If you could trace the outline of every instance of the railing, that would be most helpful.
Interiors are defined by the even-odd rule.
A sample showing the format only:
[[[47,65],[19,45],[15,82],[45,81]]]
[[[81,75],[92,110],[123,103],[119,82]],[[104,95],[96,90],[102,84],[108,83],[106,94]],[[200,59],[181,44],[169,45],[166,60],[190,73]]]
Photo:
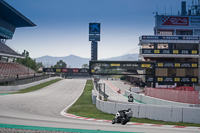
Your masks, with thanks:
[[[98,83],[94,82],[95,88],[99,95],[100,95],[104,97],[105,100],[106,98],[107,100],[108,96],[105,91],[105,84],[101,83]]]

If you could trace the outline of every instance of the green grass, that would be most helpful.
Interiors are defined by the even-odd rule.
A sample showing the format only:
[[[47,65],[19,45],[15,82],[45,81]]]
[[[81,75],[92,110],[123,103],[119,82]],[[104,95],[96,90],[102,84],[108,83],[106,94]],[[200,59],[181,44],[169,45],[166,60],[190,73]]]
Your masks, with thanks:
[[[85,86],[83,94],[80,97],[76,102],[67,112],[68,113],[74,114],[80,116],[85,117],[98,119],[111,120],[113,119],[115,115],[111,114],[108,114],[98,110],[96,107],[96,105],[92,104],[92,99],[91,94],[92,88],[93,90],[92,80],[87,80],[86,86]],[[191,126],[200,127],[200,124],[186,123],[169,122],[159,121],[147,119],[136,118],[132,118],[131,121],[131,122],[142,123],[158,124],[169,125],[187,126]]]
[[[17,92],[11,93],[13,94],[22,93],[26,93],[38,90],[52,84],[61,80],[63,79],[55,79],[44,83],[42,83],[38,85],[34,86],[24,89],[22,89]]]
[[[93,88],[92,81],[93,80],[87,80],[86,87],[85,85],[84,91],[83,93],[73,106],[66,112],[69,113],[74,114],[76,115],[86,117],[100,119],[104,119],[109,120],[113,119],[114,115],[111,115],[98,110],[96,107],[96,105],[92,104],[91,92]]]
[[[121,75],[116,75],[112,76],[112,78],[121,78],[123,76]]]

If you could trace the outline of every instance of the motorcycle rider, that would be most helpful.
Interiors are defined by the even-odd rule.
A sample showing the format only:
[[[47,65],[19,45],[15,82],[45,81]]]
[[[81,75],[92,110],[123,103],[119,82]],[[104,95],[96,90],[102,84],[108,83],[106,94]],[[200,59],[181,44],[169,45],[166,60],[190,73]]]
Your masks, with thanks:
[[[134,100],[133,96],[132,95],[131,93],[128,97],[128,102],[133,102]]]
[[[132,108],[128,108],[128,110],[126,110],[125,114],[128,119],[130,120],[131,116],[132,118],[133,113],[131,109]]]

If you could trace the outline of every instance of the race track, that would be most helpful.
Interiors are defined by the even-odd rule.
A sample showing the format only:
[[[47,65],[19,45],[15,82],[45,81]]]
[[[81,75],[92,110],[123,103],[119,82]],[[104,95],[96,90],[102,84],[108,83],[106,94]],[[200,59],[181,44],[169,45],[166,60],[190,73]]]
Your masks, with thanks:
[[[130,125],[128,124],[123,126],[119,124],[112,125],[111,123],[90,121],[74,119],[61,116],[60,113],[62,110],[68,106],[80,95],[84,88],[87,79],[65,79],[42,89],[32,92],[24,94],[0,95],[0,123],[9,124],[23,125],[49,127],[64,128],[85,129],[96,130],[119,131],[136,132],[157,133],[161,133],[159,132],[166,133],[196,133],[200,130],[188,129],[177,129],[165,127],[152,127],[148,126]]]

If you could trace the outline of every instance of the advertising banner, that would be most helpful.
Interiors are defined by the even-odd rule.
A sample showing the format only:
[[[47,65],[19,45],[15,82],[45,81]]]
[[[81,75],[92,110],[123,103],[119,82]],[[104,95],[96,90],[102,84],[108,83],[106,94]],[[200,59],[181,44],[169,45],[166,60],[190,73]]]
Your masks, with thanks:
[[[43,72],[47,72],[62,73],[89,73],[89,69],[83,68],[43,68]]]
[[[100,35],[89,35],[89,41],[100,41]]]
[[[155,62],[139,61],[90,61],[90,74],[99,75],[153,75],[153,73]]]
[[[165,82],[166,84],[166,82],[171,83],[188,83],[186,84],[198,83],[198,77],[155,77],[155,81],[159,83],[161,83]],[[150,76],[146,76],[146,82],[153,82],[154,80],[154,78]]]
[[[196,62],[191,63],[187,62],[189,63],[185,62],[157,62],[156,65],[157,68],[176,68],[174,67],[179,68],[198,68],[198,63]]]
[[[190,54],[195,55],[199,53],[199,51],[197,50],[193,50],[183,49],[179,50],[181,49],[178,50],[174,49],[173,50],[169,49],[142,49],[142,54]]]
[[[100,23],[89,23],[89,34],[100,34]]]
[[[199,36],[160,36],[150,35],[148,36],[141,36],[143,40],[161,40],[159,39],[164,40],[199,40]]]
[[[200,26],[200,16],[183,16],[185,17],[178,16],[162,15],[157,15],[156,18],[156,27],[164,27],[168,26],[172,27],[173,26],[192,28],[199,28]]]
[[[187,17],[179,17],[167,16],[163,16],[162,19],[162,25],[169,25],[184,26],[188,26],[189,24],[189,18]]]

